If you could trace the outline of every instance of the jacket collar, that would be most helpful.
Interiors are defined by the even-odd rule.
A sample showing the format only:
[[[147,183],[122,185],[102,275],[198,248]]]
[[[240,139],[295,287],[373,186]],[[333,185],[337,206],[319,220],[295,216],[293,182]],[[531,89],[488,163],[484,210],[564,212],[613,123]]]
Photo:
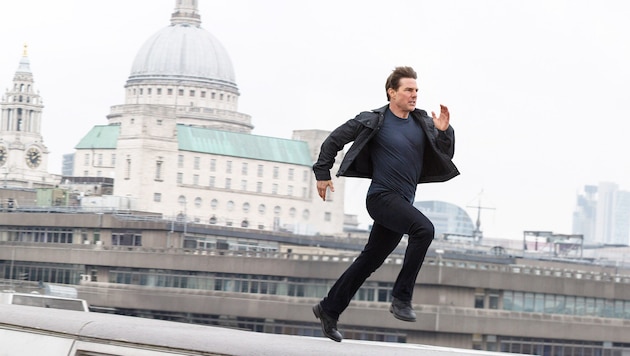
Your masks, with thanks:
[[[410,113],[410,115],[412,114],[416,114],[418,119],[419,118],[423,116],[426,115],[426,111],[416,108],[415,108],[413,112]],[[381,114],[384,114],[387,109],[389,106],[389,104],[387,104],[379,108],[371,110],[373,111],[373,112]]]

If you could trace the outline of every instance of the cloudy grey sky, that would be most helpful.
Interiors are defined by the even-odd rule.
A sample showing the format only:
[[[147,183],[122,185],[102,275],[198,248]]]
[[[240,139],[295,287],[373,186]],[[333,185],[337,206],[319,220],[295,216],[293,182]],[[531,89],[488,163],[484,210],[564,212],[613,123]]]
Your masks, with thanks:
[[[630,1],[495,0],[395,0],[385,1],[199,0],[203,27],[220,40],[231,56],[241,94],[239,111],[252,115],[255,134],[289,138],[293,129],[332,129],[361,111],[385,105],[384,80],[395,66],[411,65],[419,72],[419,107],[431,111],[447,104],[457,139],[455,161],[463,175],[449,182],[419,186],[417,200],[443,200],[462,206],[475,218],[477,204],[490,208],[482,210],[482,229],[489,237],[522,238],[522,230],[549,230],[559,233],[571,233],[571,217],[577,193],[583,185],[607,181],[617,182],[622,190],[630,190],[629,130],[630,68]],[[123,104],[124,86],[136,53],[147,38],[168,24],[175,0],[19,0],[0,3],[0,89],[9,87],[21,56],[23,44],[27,42],[33,75],[45,105],[43,129],[44,141],[51,152],[49,171],[59,173],[62,154],[72,152],[74,144],[95,124],[105,124],[110,105]],[[348,186],[347,212],[357,214],[364,225],[368,223],[363,196],[369,182],[353,179]]]

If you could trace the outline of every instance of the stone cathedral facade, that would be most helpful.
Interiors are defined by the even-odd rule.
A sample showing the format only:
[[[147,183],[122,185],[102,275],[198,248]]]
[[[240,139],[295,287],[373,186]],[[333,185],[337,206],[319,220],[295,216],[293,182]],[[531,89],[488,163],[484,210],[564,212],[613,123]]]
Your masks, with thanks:
[[[43,105],[43,101],[35,87],[26,45],[11,85],[0,100],[0,177],[3,187],[30,188],[51,187],[58,183],[59,177],[49,174],[47,165],[49,152],[45,144],[41,133]]]
[[[72,180],[82,177],[109,179],[113,181],[112,196],[119,207],[177,217],[198,223],[305,234],[337,234],[343,231],[344,209],[344,179],[335,182],[336,192],[324,203],[317,195],[311,167],[316,159],[320,144],[328,133],[320,130],[297,130],[291,139],[254,135],[250,116],[238,111],[239,92],[230,57],[221,44],[212,34],[202,28],[196,0],[178,0],[169,25],[152,35],[138,51],[125,87],[125,103],[111,107],[106,124],[94,126],[76,145]],[[94,192],[85,191],[84,204],[106,205],[93,196]]]

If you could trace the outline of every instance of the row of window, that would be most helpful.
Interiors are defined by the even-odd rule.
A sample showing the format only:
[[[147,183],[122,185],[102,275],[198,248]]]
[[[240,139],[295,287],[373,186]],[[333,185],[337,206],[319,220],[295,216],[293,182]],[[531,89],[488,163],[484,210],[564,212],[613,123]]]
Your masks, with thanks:
[[[223,187],[218,186],[216,180],[216,176],[210,176],[208,183],[205,187],[214,188],[222,188],[228,190],[232,190],[236,189],[232,182],[232,178],[225,178]],[[261,194],[264,192],[263,182],[260,181],[256,182],[255,190],[250,189],[248,180],[241,180],[239,187],[241,191],[254,191]],[[284,195],[292,197],[295,196],[295,187],[292,185],[286,185]],[[270,193],[274,195],[278,195],[280,186],[278,183],[272,183]],[[201,187],[200,180],[200,175],[194,174],[192,178],[192,185]],[[176,181],[177,184],[185,184],[184,179],[184,174],[178,171]],[[301,197],[305,199],[308,197],[308,187],[301,187]],[[332,200],[328,199],[326,200],[330,201]]]
[[[31,91],[31,84],[18,83],[14,83],[14,86],[13,91],[25,92],[30,93]]]
[[[145,285],[157,287],[163,287],[186,288],[262,294],[269,294],[319,298],[323,297],[330,286],[325,280],[302,279],[298,278],[270,276],[242,275],[221,274],[198,272],[192,275],[175,271],[142,272],[127,270],[118,270],[110,273],[110,283],[116,283]],[[630,301],[580,297],[560,295],[503,291],[503,302],[504,310],[601,317],[630,319]],[[357,294],[354,300],[377,301],[389,301],[389,291],[392,286],[388,283],[366,283]]]
[[[180,195],[178,199],[178,204],[182,210],[186,210],[188,202],[185,196]],[[236,203],[229,199],[226,203],[225,209],[229,212],[236,211]],[[249,202],[244,202],[240,207],[241,211],[246,214],[250,213],[252,207]],[[198,209],[204,209],[202,197],[196,197],[194,200],[194,207]],[[210,202],[210,208],[213,210],[217,210],[220,208],[219,199],[213,198]],[[298,210],[294,207],[292,207],[287,210],[289,218],[298,218]],[[267,215],[267,206],[261,203],[257,207],[257,212],[261,215]],[[273,207],[273,216],[281,216],[283,213],[283,209],[281,206],[277,205]],[[309,209],[303,209],[301,213],[301,218],[304,220],[308,220],[311,213]],[[162,202],[162,193],[154,193],[154,202]],[[324,212],[324,221],[332,221],[332,216],[331,212]],[[214,217],[215,221],[210,221],[211,225],[216,223],[216,217]]]
[[[35,110],[24,110],[20,108],[15,109],[6,109],[6,118],[5,120],[6,124],[5,129],[9,131],[31,131],[34,125]]]
[[[493,342],[486,342],[486,350],[529,355],[558,356],[622,356],[627,355],[630,348],[630,344],[624,343],[599,342],[574,340],[544,339],[517,337],[501,337]]]
[[[33,262],[7,261],[0,261],[0,278],[33,281],[46,283],[67,284],[73,285],[79,283],[83,269],[81,266],[77,265]]]
[[[246,176],[249,174],[250,168],[249,162],[241,162],[240,168],[241,175]],[[226,160],[224,170],[228,174],[233,174],[234,162],[231,160]],[[265,165],[259,163],[256,167],[256,176],[263,179],[264,175]],[[201,170],[201,157],[195,156],[193,159],[193,170]],[[212,158],[209,162],[209,172],[217,172],[217,159]],[[280,179],[280,166],[273,166],[272,171],[272,179]],[[291,181],[295,180],[295,168],[288,168],[287,173],[287,180]],[[156,179],[161,179],[161,175],[162,161],[157,161],[156,168]],[[178,157],[178,168],[185,168],[185,156],[181,154]],[[307,168],[302,171],[302,181],[307,183],[309,178],[310,172]]]
[[[104,153],[99,153],[92,155],[85,152],[83,166],[103,166],[104,162]],[[164,160],[156,160],[154,180],[160,181],[164,179],[163,174]],[[249,174],[249,162],[241,162],[241,175],[246,176]],[[256,176],[259,178],[264,178],[265,165],[257,164]],[[201,164],[201,157],[197,156],[193,158],[193,170],[200,170]],[[295,168],[288,168],[286,179],[290,181],[295,181]],[[280,179],[280,166],[273,166],[272,171],[272,179]],[[217,172],[217,159],[210,159],[209,168],[209,172]],[[310,171],[305,168],[302,172],[302,182],[307,183],[309,182]],[[229,160],[225,162],[225,173],[232,174],[233,161]],[[111,152],[109,166],[116,166],[116,154]],[[184,155],[178,155],[178,168],[184,168]],[[177,183],[183,185],[184,173],[177,173]],[[193,185],[200,185],[199,174],[193,174]],[[215,186],[215,176],[211,176],[208,184],[211,188]],[[231,189],[231,178],[226,178],[226,189]],[[242,186],[247,184],[247,180],[241,180],[242,191],[247,189]],[[262,191],[262,182],[257,182],[257,190]],[[127,171],[130,172],[130,160],[128,160]],[[90,172],[86,171],[83,173],[87,176]],[[125,178],[130,178],[127,174]],[[90,159],[94,159],[93,163]],[[103,173],[99,171],[99,175]]]
[[[232,101],[236,100],[237,96],[228,94],[212,92],[210,94],[210,98],[213,99]],[[145,95],[145,88],[131,88],[132,95]],[[197,91],[193,89],[188,89],[188,97],[197,97]],[[166,95],[171,96],[175,94],[175,89],[171,88],[166,88]],[[186,94],[186,90],[181,88],[177,90],[177,96],[183,96]],[[207,92],[204,90],[199,90],[199,97],[203,98],[207,98]],[[155,95],[163,95],[163,88],[155,88]],[[153,88],[146,88],[146,95],[153,95]]]
[[[503,291],[503,309],[512,311],[572,315],[630,319],[630,300],[615,300],[599,298],[580,297],[554,294],[522,292],[510,291]]]
[[[22,102],[31,103],[31,97],[29,96],[16,95],[11,97],[8,97],[7,103],[8,102]],[[36,96],[32,98],[32,103],[37,105],[38,104],[39,104],[37,95]]]
[[[109,270],[109,283],[137,285],[152,287],[179,288],[254,294],[260,294],[315,298],[323,298],[334,282],[326,280],[275,276],[235,274],[222,273],[164,270],[141,270],[128,268]],[[391,293],[392,283],[367,282],[359,290],[353,300],[380,302],[391,302]]]
[[[84,166],[103,166],[104,162],[104,156],[102,153],[94,154],[94,157],[95,161],[90,163],[90,159],[91,155],[89,153],[85,153],[84,156]],[[110,159],[109,166],[115,166],[116,162],[116,156],[115,152],[110,154]]]
[[[64,243],[73,244],[74,228],[37,227],[11,227],[9,228],[3,228],[1,233],[6,236],[6,241],[23,242],[52,243]]]
[[[174,271],[145,271],[117,270],[110,272],[110,282],[115,283],[145,285],[155,287],[165,287],[198,289],[259,294],[266,294],[321,298],[325,295],[330,286],[326,280],[271,276],[243,275],[197,272],[193,274]],[[630,319],[630,301],[618,300],[608,300],[600,298],[588,298],[571,296],[504,291],[503,296],[504,310],[549,313],[553,314],[586,315],[610,318],[621,318]],[[390,301],[391,283],[367,283],[356,293],[355,300],[386,302]]]

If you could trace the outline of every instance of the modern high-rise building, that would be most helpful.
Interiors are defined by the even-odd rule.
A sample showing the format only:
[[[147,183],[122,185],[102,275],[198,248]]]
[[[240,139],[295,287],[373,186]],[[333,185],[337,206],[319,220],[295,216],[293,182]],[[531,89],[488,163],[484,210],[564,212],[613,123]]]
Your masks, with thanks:
[[[609,182],[601,182],[597,186],[591,185],[585,186],[583,191],[578,194],[576,206],[573,216],[573,234],[583,234],[585,244],[614,245],[630,245],[630,192],[620,190],[617,184]]]

